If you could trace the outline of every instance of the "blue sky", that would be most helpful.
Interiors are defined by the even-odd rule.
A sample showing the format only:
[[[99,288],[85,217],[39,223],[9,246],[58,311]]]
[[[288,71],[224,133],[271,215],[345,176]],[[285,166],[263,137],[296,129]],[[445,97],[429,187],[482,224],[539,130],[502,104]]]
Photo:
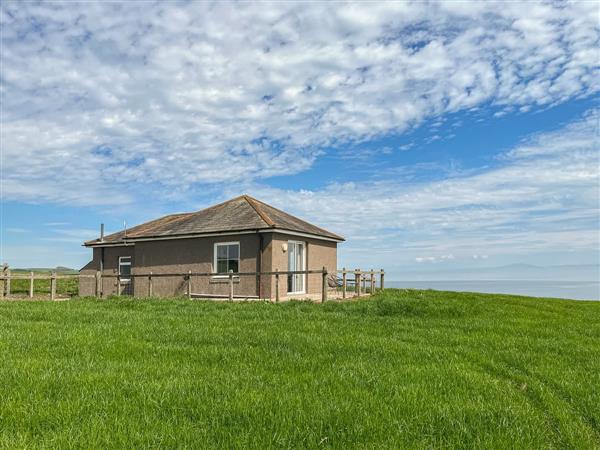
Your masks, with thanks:
[[[129,3],[41,4],[4,2],[1,11],[2,90],[1,147],[2,214],[0,259],[15,267],[85,265],[90,255],[80,242],[97,236],[101,221],[112,231],[169,213],[196,210],[245,192],[347,237],[340,249],[340,267],[385,267],[395,278],[407,270],[436,271],[522,263],[542,265],[598,264],[600,163],[598,122],[599,56],[598,8],[596,2],[527,4],[527,16],[519,3],[455,2],[451,3],[289,4]]]

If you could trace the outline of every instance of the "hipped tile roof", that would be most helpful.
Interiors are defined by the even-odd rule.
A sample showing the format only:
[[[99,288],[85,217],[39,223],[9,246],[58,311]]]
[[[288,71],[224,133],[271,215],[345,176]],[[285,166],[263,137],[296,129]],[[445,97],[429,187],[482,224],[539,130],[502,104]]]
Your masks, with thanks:
[[[285,232],[286,231],[298,232],[343,241],[342,237],[298,218],[247,195],[243,195],[227,201],[196,212],[176,214],[171,214],[119,232],[105,236],[103,241],[97,239],[85,242],[84,245],[91,246],[102,244],[114,244],[137,239],[144,239],[172,237],[182,237],[188,235],[197,235],[228,232],[272,229]]]

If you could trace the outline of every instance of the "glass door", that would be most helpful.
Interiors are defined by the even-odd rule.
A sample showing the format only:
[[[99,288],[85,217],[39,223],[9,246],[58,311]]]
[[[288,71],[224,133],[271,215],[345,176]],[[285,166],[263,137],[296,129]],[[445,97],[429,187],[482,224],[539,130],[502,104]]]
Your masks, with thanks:
[[[302,271],[306,270],[305,243],[297,241],[288,241],[288,271]],[[305,293],[305,274],[294,274],[288,276],[288,293]]]

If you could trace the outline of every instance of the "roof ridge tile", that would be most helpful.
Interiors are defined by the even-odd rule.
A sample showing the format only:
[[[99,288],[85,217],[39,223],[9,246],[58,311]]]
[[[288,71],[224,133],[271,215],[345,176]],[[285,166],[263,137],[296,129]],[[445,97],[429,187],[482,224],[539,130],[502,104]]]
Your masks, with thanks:
[[[275,227],[276,225],[274,221],[270,218],[268,214],[261,210],[258,204],[257,200],[247,195],[242,196],[256,212],[267,225],[271,227]]]

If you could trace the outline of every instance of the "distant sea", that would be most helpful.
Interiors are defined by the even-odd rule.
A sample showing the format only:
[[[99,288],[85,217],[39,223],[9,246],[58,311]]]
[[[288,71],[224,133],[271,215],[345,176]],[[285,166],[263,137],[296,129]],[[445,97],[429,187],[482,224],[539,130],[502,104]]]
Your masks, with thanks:
[[[392,281],[386,282],[386,287],[424,289],[489,293],[498,293],[542,297],[549,297],[584,300],[600,300],[600,284],[596,281],[564,281],[532,280],[448,280],[422,281]]]

